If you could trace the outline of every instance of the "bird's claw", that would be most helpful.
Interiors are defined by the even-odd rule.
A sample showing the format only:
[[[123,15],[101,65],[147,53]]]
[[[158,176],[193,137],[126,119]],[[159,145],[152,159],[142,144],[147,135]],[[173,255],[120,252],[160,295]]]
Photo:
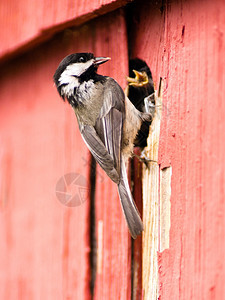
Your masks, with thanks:
[[[138,158],[140,162],[144,163],[147,168],[149,168],[149,164],[150,162],[157,163],[156,161],[152,160],[147,157],[145,149],[141,152],[140,156],[134,153],[134,156]]]

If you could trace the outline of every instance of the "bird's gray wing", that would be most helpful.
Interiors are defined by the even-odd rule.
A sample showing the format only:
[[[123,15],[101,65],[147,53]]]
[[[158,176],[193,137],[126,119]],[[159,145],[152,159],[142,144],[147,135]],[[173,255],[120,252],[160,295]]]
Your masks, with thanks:
[[[120,180],[118,185],[118,189],[122,207],[128,226],[131,236],[135,239],[143,230],[143,225],[139,214],[130,191],[129,185],[127,177],[125,163],[124,159],[121,154],[122,145],[123,123],[124,115],[125,113],[124,94],[122,90],[118,85],[111,81],[110,86],[105,93],[103,106],[101,110],[100,118],[96,121],[96,130],[101,138],[104,142],[106,148],[113,159],[115,168],[120,176]]]
[[[124,100],[125,96],[120,86],[110,77],[105,85],[104,94],[104,102],[100,112],[99,118],[97,120],[95,126],[96,131],[103,142],[108,152],[113,160],[115,169],[117,170],[118,174],[120,174],[121,154],[122,142],[123,126],[123,122],[125,111],[125,107]]]
[[[94,127],[93,126],[85,125],[82,129],[81,134],[87,146],[94,157],[99,164],[111,179],[118,184],[119,182],[119,177],[120,177],[116,169],[115,170],[114,162],[112,157],[107,150],[105,146],[98,135]]]
[[[96,121],[95,127],[89,126],[85,126],[81,132],[84,139],[88,147],[95,158],[111,179],[118,184],[118,190],[124,214],[132,237],[135,238],[143,231],[143,225],[137,209],[133,200],[130,190],[127,178],[125,164],[121,154],[123,127],[123,123],[125,111],[124,94],[121,88],[114,80],[110,78],[105,85],[104,94],[104,101],[99,116]]]
[[[108,78],[104,86],[104,91],[103,95],[104,97],[103,104],[98,117],[96,121],[95,126],[83,125],[81,130],[81,134],[84,140],[95,159],[111,179],[118,184],[120,179],[120,170],[121,152],[122,140],[123,120],[125,111],[124,100],[124,95],[123,91],[119,85],[112,78]]]

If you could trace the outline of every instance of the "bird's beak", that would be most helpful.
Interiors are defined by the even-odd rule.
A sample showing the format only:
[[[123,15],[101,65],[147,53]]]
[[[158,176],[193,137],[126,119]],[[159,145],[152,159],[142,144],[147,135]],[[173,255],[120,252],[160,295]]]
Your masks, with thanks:
[[[147,73],[143,71],[144,72],[138,72],[140,71],[133,70],[134,74],[135,74],[135,78],[131,77],[127,77],[127,80],[129,84],[130,85],[138,87],[141,87],[145,85],[149,82]]]
[[[94,60],[94,65],[99,65],[104,63],[111,59],[110,57],[96,57]]]

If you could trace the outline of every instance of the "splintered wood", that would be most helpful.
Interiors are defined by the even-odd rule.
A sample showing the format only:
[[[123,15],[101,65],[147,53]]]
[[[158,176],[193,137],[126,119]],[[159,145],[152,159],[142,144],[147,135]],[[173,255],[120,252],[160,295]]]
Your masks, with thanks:
[[[161,252],[169,248],[169,239],[170,223],[170,218],[171,204],[170,200],[171,196],[171,185],[172,167],[170,166],[171,167],[166,167],[160,170],[160,217],[159,215],[160,220],[159,229],[160,233],[159,250]]]
[[[158,95],[156,98],[156,108],[154,118],[150,128],[150,133],[148,138],[147,157],[151,160],[149,164],[149,168],[145,168],[143,171],[143,221],[144,225],[143,240],[143,271],[142,271],[144,299],[157,299],[158,289],[158,271],[157,254],[159,241],[158,237],[159,203],[159,166],[157,162],[158,160],[158,151],[160,130],[161,110],[161,85],[160,83]]]

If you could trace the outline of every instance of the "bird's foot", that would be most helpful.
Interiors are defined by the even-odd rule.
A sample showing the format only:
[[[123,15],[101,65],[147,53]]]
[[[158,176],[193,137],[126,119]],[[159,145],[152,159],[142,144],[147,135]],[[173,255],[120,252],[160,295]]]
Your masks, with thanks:
[[[144,163],[147,168],[149,168],[149,164],[150,162],[157,163],[157,161],[149,159],[146,154],[146,150],[145,149],[141,152],[140,156],[134,153],[134,156],[138,158],[140,162]]]

